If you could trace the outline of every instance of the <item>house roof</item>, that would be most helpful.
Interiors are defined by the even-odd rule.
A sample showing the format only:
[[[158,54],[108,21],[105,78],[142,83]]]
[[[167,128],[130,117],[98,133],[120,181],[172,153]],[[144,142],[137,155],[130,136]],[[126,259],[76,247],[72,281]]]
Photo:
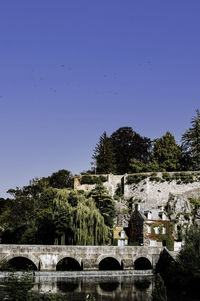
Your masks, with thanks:
[[[116,227],[114,230],[114,239],[121,239],[121,238],[120,234],[123,229],[124,231],[124,228],[122,227]],[[129,239],[128,238],[126,234],[125,232],[125,239]]]

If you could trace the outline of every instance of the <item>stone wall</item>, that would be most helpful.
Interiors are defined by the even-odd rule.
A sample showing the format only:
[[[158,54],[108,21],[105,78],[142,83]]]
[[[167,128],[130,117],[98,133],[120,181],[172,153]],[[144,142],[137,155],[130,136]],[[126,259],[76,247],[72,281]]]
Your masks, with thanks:
[[[175,180],[169,181],[158,181],[152,180],[152,174],[155,176],[153,177],[162,178],[163,173],[152,173],[132,174],[134,176],[144,176],[145,178],[137,183],[131,184],[127,184],[128,174],[122,175],[115,175],[109,174],[107,182],[102,183],[108,190],[110,194],[114,197],[117,187],[117,185],[121,185],[121,181],[125,183],[123,188],[124,192],[123,199],[127,200],[131,198],[135,200],[140,202],[140,209],[146,209],[161,206],[165,206],[168,201],[171,194],[176,195],[180,195],[186,194],[190,195],[193,191],[197,191],[200,187],[200,172],[185,172],[183,174],[194,175],[194,181],[191,183],[179,183]],[[80,184],[80,180],[81,176],[77,175],[74,180],[74,190],[80,190],[89,191],[95,187],[95,184],[91,185],[87,184],[83,185]],[[172,176],[179,173],[170,172],[172,173],[168,173],[170,177],[174,177]],[[95,176],[98,177],[98,175]]]

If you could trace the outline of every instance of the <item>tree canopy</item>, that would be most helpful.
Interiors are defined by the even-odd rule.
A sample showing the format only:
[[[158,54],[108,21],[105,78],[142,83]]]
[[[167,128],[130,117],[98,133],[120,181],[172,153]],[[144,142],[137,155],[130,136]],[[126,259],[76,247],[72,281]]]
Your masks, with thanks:
[[[157,138],[152,141],[148,138],[144,137],[137,133],[130,127],[121,127],[112,133],[110,137],[104,132],[100,139],[94,151],[93,157],[96,161],[97,165],[97,173],[109,173],[118,174],[133,173],[157,171],[170,171],[193,170],[200,170],[200,112],[197,108],[196,114],[191,121],[191,126],[182,136],[182,145],[177,144],[174,136],[168,131],[161,138]]]
[[[142,163],[146,163],[149,161],[151,142],[149,138],[141,136],[137,133],[130,127],[120,127],[117,131],[113,132],[109,138],[105,131],[101,137],[100,136],[99,142],[96,147],[94,151],[93,157],[96,161],[97,167],[97,173],[105,173],[122,174],[128,172],[130,168],[130,159],[134,158],[141,161]]]
[[[29,185],[22,188],[10,189],[8,192],[13,195],[0,215],[1,233],[0,237],[2,243],[19,243],[42,244],[58,244],[99,245],[104,244],[108,238],[108,228],[105,224],[103,215],[97,207],[94,200],[84,193],[74,191],[69,188],[58,189],[50,186],[46,178],[32,180]]]
[[[153,144],[153,148],[151,157],[151,161],[153,166],[157,166],[158,171],[173,171],[180,170],[180,161],[181,153],[180,148],[177,144],[173,135],[169,132],[167,132],[164,136],[160,138],[155,140]]]
[[[97,166],[96,168],[96,172],[100,174],[103,173],[109,174],[110,173],[115,173],[116,171],[116,164],[115,155],[111,138],[108,137],[105,131],[100,138],[99,141],[99,142],[96,146],[95,151],[94,149],[93,159],[97,162],[95,162]]]
[[[191,126],[182,136],[182,147],[184,158],[186,158],[187,164],[187,168],[193,170],[200,170],[200,112],[197,108],[196,112],[196,116],[193,117],[191,121]]]
[[[96,206],[99,210],[104,218],[104,221],[107,226],[111,228],[113,227],[113,220],[115,216],[115,210],[114,203],[110,195],[107,190],[102,184],[98,184],[95,188],[88,193],[88,197],[91,197],[95,202]]]
[[[56,172],[52,173],[52,175],[47,178],[51,187],[62,189],[63,188],[73,188],[73,176],[71,172],[67,170],[63,169]]]

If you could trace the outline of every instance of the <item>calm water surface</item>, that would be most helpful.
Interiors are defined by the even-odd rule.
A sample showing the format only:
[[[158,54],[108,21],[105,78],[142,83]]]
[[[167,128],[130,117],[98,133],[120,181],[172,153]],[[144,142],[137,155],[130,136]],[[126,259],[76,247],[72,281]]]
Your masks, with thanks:
[[[143,277],[108,277],[104,277],[96,278],[89,277],[76,279],[62,278],[57,277],[50,281],[46,278],[41,278],[37,280],[34,286],[34,290],[37,290],[41,292],[48,292],[48,291],[60,293],[63,293],[68,297],[65,299],[81,301],[85,300],[86,295],[90,294],[95,297],[97,301],[100,300],[117,300],[115,301],[124,300],[143,301],[145,300],[150,301],[151,299],[153,284],[153,276]]]
[[[75,276],[71,277],[65,277],[64,273],[62,275],[50,272],[44,274],[41,272],[35,274],[33,284],[32,290],[41,293],[60,293],[66,296],[66,300],[81,301],[85,301],[86,296],[89,294],[95,297],[97,301],[103,300],[107,301],[110,300],[121,301],[119,300],[128,301],[152,301],[152,292],[154,285],[154,276],[114,276],[106,275],[99,277],[93,275],[89,275],[86,277],[80,277]],[[189,296],[185,296],[182,293],[173,291],[168,291],[168,301],[199,301],[200,298]],[[4,273],[0,273],[0,300],[2,300],[2,290],[3,292],[2,280],[5,275]]]
[[[122,300],[126,301],[130,300],[137,301],[150,301],[152,293],[154,278],[154,276],[116,276],[105,275],[100,277],[94,276],[81,277],[81,278],[74,277],[56,276],[56,274],[49,273],[45,273],[45,276],[40,273],[35,274],[34,281],[32,290],[36,291],[40,293],[60,293],[65,295],[67,300],[81,301],[85,300],[86,296],[89,294],[95,297],[97,301],[104,300],[113,300],[118,301]],[[2,282],[2,278],[0,278],[0,283]],[[3,289],[3,286],[0,287]]]

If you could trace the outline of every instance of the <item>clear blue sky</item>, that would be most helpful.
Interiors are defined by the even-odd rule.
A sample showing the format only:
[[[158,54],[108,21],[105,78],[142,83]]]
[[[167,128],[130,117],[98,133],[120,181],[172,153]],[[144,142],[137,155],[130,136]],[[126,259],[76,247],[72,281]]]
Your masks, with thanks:
[[[189,126],[190,120],[195,114],[195,109],[200,107],[200,0],[52,0],[1,0],[0,7],[0,136],[1,140],[0,171],[0,196],[6,197],[5,191],[12,187],[27,185],[30,179],[49,175],[60,169],[70,169],[74,174],[90,168],[91,155],[100,135],[106,130],[110,134],[121,126],[132,126],[134,130],[142,135],[152,138],[160,137],[169,129],[178,141]]]

